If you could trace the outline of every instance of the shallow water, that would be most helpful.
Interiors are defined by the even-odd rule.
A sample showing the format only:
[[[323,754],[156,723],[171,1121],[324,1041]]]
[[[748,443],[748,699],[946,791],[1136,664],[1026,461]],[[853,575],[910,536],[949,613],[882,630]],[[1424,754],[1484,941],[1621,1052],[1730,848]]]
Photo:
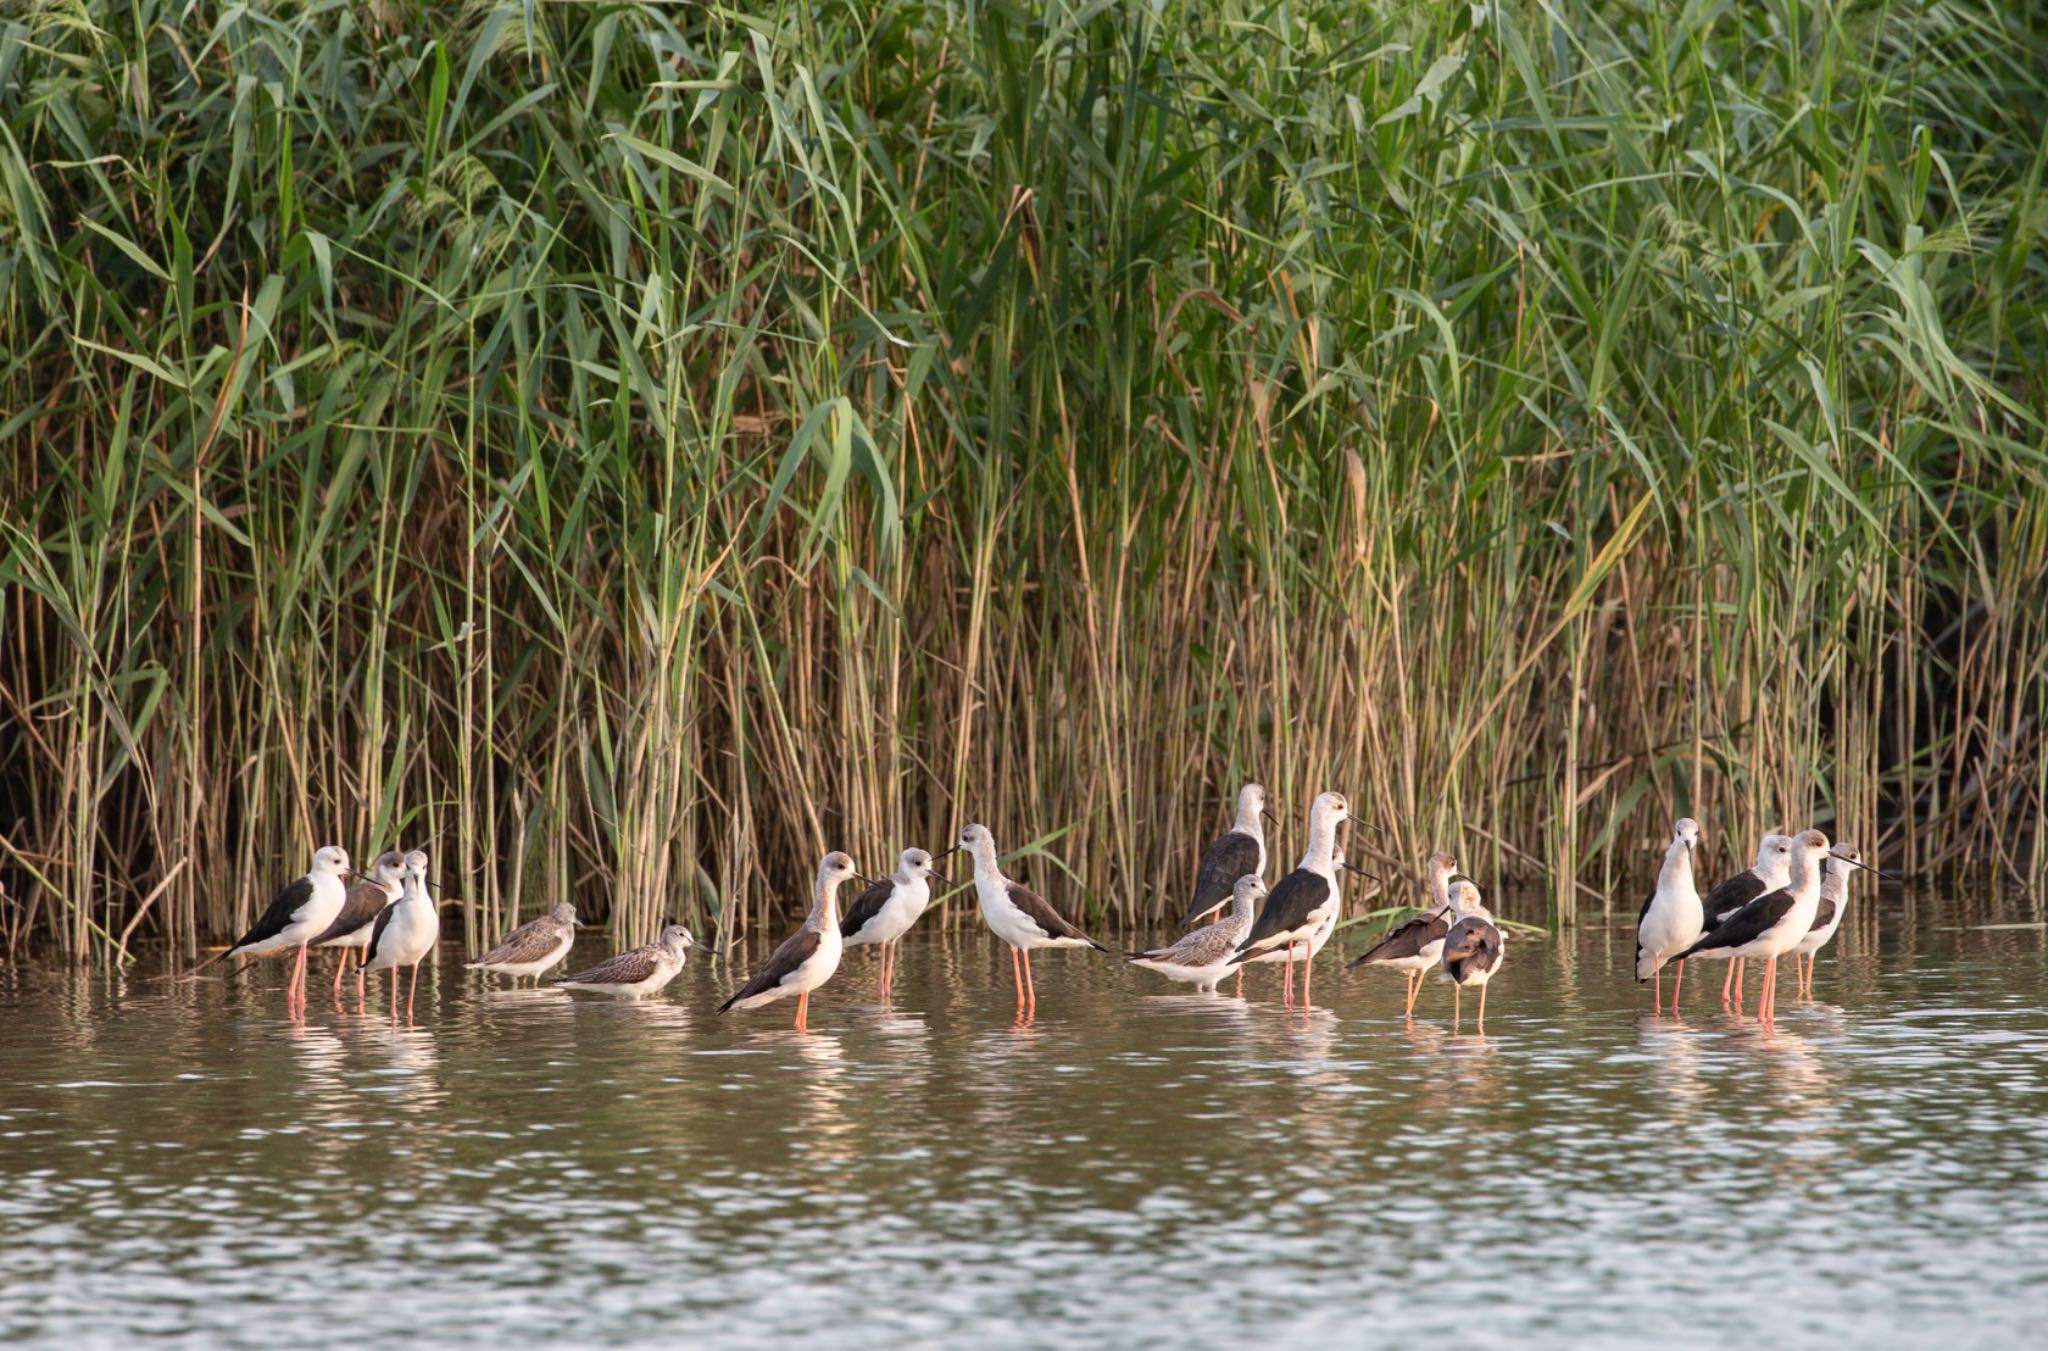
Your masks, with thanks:
[[[1444,1336],[1459,1345],[1784,1344],[2019,1345],[2048,1304],[2048,965],[2040,929],[1981,927],[2031,915],[1890,899],[1862,909],[1820,963],[1814,1004],[1795,1007],[1788,975],[1775,1034],[1720,1012],[1717,968],[1695,971],[1681,1021],[1648,1015],[1626,926],[1513,942],[1481,1035],[1449,1035],[1450,991],[1434,984],[1404,1027],[1397,976],[1341,972],[1334,945],[1319,965],[1311,1014],[1281,1008],[1275,969],[1254,972],[1248,1000],[1190,995],[1096,953],[1042,955],[1036,1021],[1014,1024],[1007,960],[977,931],[921,933],[903,947],[892,1008],[876,1006],[871,949],[855,950],[797,1037],[784,1007],[715,1017],[731,976],[697,958],[662,999],[629,1006],[501,987],[446,962],[423,979],[415,1027],[333,1009],[320,981],[306,1022],[285,1019],[281,965],[181,984],[30,969],[0,974],[0,1336],[81,1346],[166,1337],[200,1345],[373,1344],[386,1335],[468,1346],[544,1335],[561,1344],[956,1345],[970,1328],[995,1345],[1359,1344]]]

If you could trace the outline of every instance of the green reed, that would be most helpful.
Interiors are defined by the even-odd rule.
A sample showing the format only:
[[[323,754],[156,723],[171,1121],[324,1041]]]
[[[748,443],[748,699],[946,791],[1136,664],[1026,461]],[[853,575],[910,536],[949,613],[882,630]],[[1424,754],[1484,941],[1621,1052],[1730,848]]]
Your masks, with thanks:
[[[1284,815],[1283,864],[1315,790],[1352,793],[1355,857],[1384,869],[1451,842],[1489,888],[1540,885],[1552,921],[1633,901],[1674,813],[1699,816],[1724,867],[1766,826],[1817,821],[1917,871],[1986,865],[2042,882],[2048,649],[2042,416],[2048,27],[2038,9],[1982,3],[1543,5],[829,3],[815,6],[48,2],[0,13],[0,872],[8,952],[42,939],[81,959],[158,938],[186,952],[235,930],[317,843],[430,842],[472,942],[565,895],[639,939],[672,913],[730,934],[795,902],[819,850],[846,846],[869,869],[981,819],[1056,898],[1101,923],[1164,917],[1242,777],[1266,781]]]

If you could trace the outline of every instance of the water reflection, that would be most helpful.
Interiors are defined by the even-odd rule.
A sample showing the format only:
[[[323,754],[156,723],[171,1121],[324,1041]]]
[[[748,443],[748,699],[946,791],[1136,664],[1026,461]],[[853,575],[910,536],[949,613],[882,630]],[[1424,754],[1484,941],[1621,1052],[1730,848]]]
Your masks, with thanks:
[[[219,1345],[307,1341],[401,1337],[470,1346],[601,1327],[603,1341],[755,1344],[771,1323],[795,1344],[948,1344],[987,1328],[1030,1329],[1020,1340],[1208,1344],[1433,1338],[1455,1344],[1722,1342],[1783,1334],[1781,1310],[1796,1302],[1799,1341],[2018,1341],[2034,1299],[2011,1245],[2048,1203],[2048,967],[2038,931],[1967,934],[1932,906],[1912,949],[1882,925],[1819,966],[1814,1002],[1784,1003],[1775,1029],[1720,1010],[1715,981],[1689,982],[1680,1016],[1650,1015],[1612,932],[1585,930],[1563,951],[1520,937],[1479,1034],[1471,1014],[1452,1036],[1449,991],[1434,982],[1405,1022],[1398,985],[1324,961],[1309,1010],[1280,1006],[1277,981],[1255,971],[1248,997],[1192,994],[1086,953],[1040,963],[1038,1017],[1015,1022],[1007,958],[974,929],[905,942],[892,1001],[880,1004],[868,962],[817,996],[808,1037],[777,1016],[716,1016],[720,975],[692,965],[663,998],[630,1004],[499,985],[448,964],[424,977],[418,1019],[394,1028],[380,999],[285,1019],[280,990],[260,981],[121,981],[73,971],[0,971],[0,1227],[33,1240],[0,1246],[0,1284],[21,1307],[8,1326],[52,1342],[122,1344],[156,1332]],[[1456,1253],[1484,1254],[1489,1319],[1476,1325],[1458,1301],[1418,1297],[1464,1270]],[[1759,1296],[1722,1298],[1700,1271],[1779,1271]],[[1285,1290],[1236,1279],[1254,1265],[1291,1274]],[[1197,1321],[1161,1316],[1206,1289]],[[318,1318],[300,1292],[319,1270]],[[1200,1281],[1229,1272],[1228,1298]]]

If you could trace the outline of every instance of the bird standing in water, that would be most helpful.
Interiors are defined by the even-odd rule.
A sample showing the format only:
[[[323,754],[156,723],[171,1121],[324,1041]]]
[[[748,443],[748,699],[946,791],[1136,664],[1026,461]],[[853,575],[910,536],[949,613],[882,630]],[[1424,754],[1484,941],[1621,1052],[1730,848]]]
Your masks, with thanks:
[[[1424,913],[1393,928],[1348,966],[1386,966],[1404,972],[1404,1017],[1411,1017],[1428,971],[1438,965],[1454,911],[1449,889],[1450,881],[1458,866],[1452,854],[1440,851],[1431,855],[1426,864],[1431,903]]]
[[[801,928],[782,943],[746,983],[717,1010],[721,1014],[733,1008],[751,1009],[794,995],[798,998],[794,1029],[806,1033],[809,995],[827,982],[837,970],[844,950],[836,895],[843,884],[857,876],[854,860],[844,852],[832,851],[821,860],[814,885],[813,904]]]
[[[1452,885],[1451,892],[1458,918],[1445,938],[1441,965],[1454,986],[1454,1032],[1461,1018],[1462,988],[1475,985],[1481,993],[1477,1028],[1483,1035],[1487,987],[1502,965],[1504,958],[1503,936],[1483,904],[1476,884],[1462,880]]]
[[[970,824],[962,830],[957,848],[967,851],[972,859],[977,897],[985,923],[997,937],[1011,947],[1019,1015],[1035,1014],[1035,985],[1031,977],[1030,953],[1038,949],[1088,947],[1107,951],[1101,944],[1059,915],[1043,897],[1003,875],[991,832],[981,824]]]
[[[1655,888],[1639,914],[1636,953],[1636,980],[1653,979],[1653,1009],[1661,1006],[1661,969],[1674,953],[1692,945],[1701,935],[1703,927],[1703,905],[1694,882],[1692,858],[1699,839],[1699,824],[1689,817],[1676,821]],[[1676,963],[1672,1012],[1676,1015],[1684,962]]]

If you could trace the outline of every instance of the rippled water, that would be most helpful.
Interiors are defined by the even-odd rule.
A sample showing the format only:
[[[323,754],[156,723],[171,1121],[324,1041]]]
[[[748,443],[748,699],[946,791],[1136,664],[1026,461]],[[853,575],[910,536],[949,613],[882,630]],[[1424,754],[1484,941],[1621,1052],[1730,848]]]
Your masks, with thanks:
[[[876,1007],[871,950],[858,950],[813,1007],[808,1038],[789,1032],[787,1007],[715,1017],[731,975],[695,961],[663,999],[628,1006],[499,987],[448,962],[423,979],[416,1027],[333,1009],[318,978],[308,1021],[285,1019],[282,965],[182,984],[36,970],[0,971],[0,1335],[86,1346],[164,1335],[200,1345],[373,1344],[387,1335],[474,1346],[545,1335],[563,1344],[956,1345],[970,1328],[991,1344],[1241,1345],[1451,1341],[1456,1345],[1722,1344],[1751,1336],[1778,1345],[2020,1344],[2048,1304],[2048,962],[2038,928],[1985,928],[1957,907],[1888,901],[1822,957],[1813,1005],[1795,1007],[1788,976],[1774,1035],[1721,1014],[1717,971],[1697,971],[1683,1021],[1648,1016],[1624,927],[1513,942],[1481,1035],[1448,1035],[1449,991],[1432,984],[1411,1027],[1399,1019],[1399,977],[1343,972],[1326,952],[1308,1016],[1279,1007],[1275,968],[1253,974],[1250,1001],[1191,995],[1095,953],[1041,956],[1037,1021],[1014,1024],[1007,959],[978,932],[921,934],[903,947],[893,1008]]]

